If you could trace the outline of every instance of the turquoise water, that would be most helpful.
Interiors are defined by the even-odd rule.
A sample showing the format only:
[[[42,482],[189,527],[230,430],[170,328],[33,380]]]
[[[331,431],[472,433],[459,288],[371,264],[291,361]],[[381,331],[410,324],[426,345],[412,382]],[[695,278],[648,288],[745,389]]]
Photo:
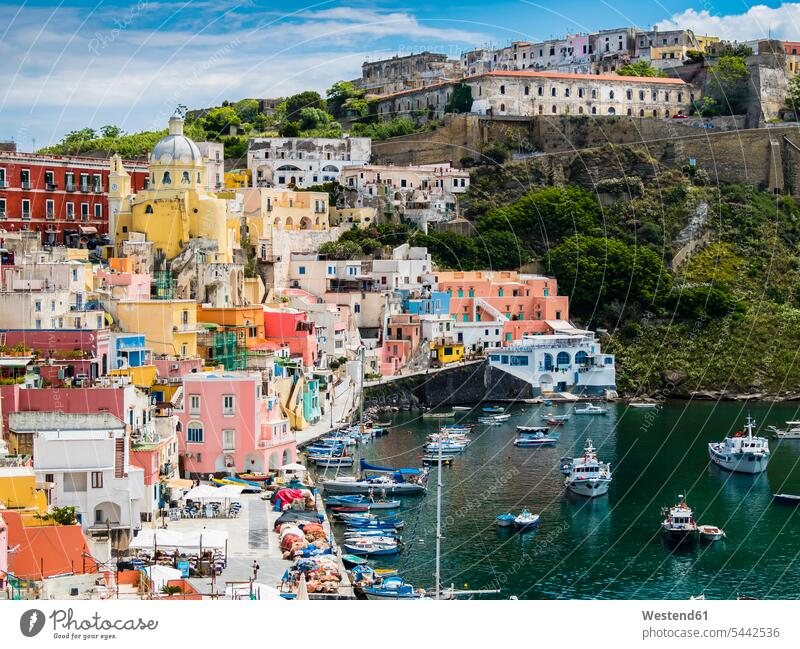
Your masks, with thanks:
[[[800,493],[800,441],[771,441],[772,456],[767,473],[755,477],[723,471],[708,461],[707,443],[741,429],[748,412],[757,419],[759,430],[798,417],[798,405],[671,402],[657,411],[630,409],[621,404],[611,406],[605,417],[574,416],[562,427],[557,447],[519,450],[512,445],[516,425],[540,425],[543,412],[567,412],[572,406],[512,406],[513,418],[501,426],[475,428],[471,446],[450,466],[443,467],[443,525],[442,582],[461,588],[501,588],[500,597],[540,598],[681,599],[704,593],[709,598],[736,598],[738,594],[762,598],[795,598],[800,596],[800,509],[771,502],[773,492]],[[375,566],[400,568],[403,576],[416,586],[432,587],[435,552],[435,489],[437,468],[433,466],[429,493],[422,498],[404,498],[404,552],[397,557],[372,559]],[[396,415],[391,433],[362,447],[358,452],[369,461],[394,466],[419,466],[420,446],[438,424],[410,412]],[[592,501],[566,494],[557,463],[562,456],[580,453],[586,438],[591,437],[601,460],[612,463],[613,482],[608,495]],[[728,538],[719,542],[677,548],[667,544],[660,536],[661,506],[672,504],[682,492],[699,522],[723,527]],[[495,528],[494,516],[507,511],[517,513],[524,507],[541,514],[541,528],[523,533]],[[459,421],[475,422],[480,409],[456,414]]]

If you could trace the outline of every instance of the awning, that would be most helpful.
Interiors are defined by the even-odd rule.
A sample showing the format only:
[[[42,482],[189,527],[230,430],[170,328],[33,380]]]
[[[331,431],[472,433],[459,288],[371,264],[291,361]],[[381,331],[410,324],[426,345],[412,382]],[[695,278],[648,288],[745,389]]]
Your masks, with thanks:
[[[545,320],[546,324],[557,333],[580,335],[591,333],[590,331],[576,328],[569,321],[559,320]]]
[[[166,487],[171,488],[185,489],[187,490],[192,488],[194,484],[192,480],[176,478],[171,478],[166,481]]]
[[[97,228],[93,226],[79,226],[80,233],[83,234],[97,234]]]
[[[225,548],[228,538],[228,532],[214,529],[203,529],[192,532],[182,533],[160,528],[154,529],[143,528],[130,543],[129,548],[134,549],[156,549],[169,550],[173,549],[189,551],[193,551]]]
[[[20,356],[18,357],[4,357],[0,358],[0,367],[15,368],[20,368],[25,367],[32,362],[34,356]]]

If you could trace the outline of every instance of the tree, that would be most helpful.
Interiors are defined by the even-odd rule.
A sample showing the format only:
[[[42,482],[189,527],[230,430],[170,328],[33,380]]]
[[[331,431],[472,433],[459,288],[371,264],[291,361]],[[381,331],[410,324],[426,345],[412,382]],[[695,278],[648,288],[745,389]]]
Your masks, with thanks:
[[[341,133],[341,126],[336,122],[330,114],[325,111],[318,108],[302,108],[299,114],[298,129],[303,133],[309,135],[312,131],[317,136],[328,136],[335,137]]]
[[[285,102],[285,112],[286,120],[291,122],[300,120],[300,112],[306,108],[316,108],[325,111],[326,107],[325,101],[320,97],[319,93],[312,91],[305,91],[287,98]]]
[[[489,162],[497,165],[501,165],[506,162],[509,156],[509,152],[507,148],[501,144],[497,143],[493,143],[485,148],[482,152],[482,162],[484,163]]]
[[[261,113],[260,113],[258,99],[242,99],[232,106],[242,122],[253,123]]]
[[[642,59],[628,64],[620,68],[617,72],[617,74],[622,76],[643,77],[664,77],[668,76],[664,72],[653,67],[647,60]]]
[[[684,64],[702,64],[705,60],[705,56],[703,52],[698,50],[687,50],[686,57]]]
[[[598,308],[603,308],[615,302],[641,308],[661,304],[671,285],[671,279],[660,257],[649,249],[626,244],[620,240],[611,238],[577,235],[567,239],[549,252],[548,257],[551,271],[558,280],[560,289],[570,294],[571,309],[575,314],[589,319]]]
[[[746,83],[748,76],[748,70],[743,58],[738,56],[722,56],[715,65],[708,69],[708,84],[711,96],[723,106],[727,106],[732,114],[739,114],[745,111],[749,89]]]
[[[105,125],[100,128],[100,136],[108,138],[116,138],[123,134],[122,130],[118,127],[113,125]]]
[[[367,109],[367,104],[364,98],[366,92],[362,89],[357,89],[353,83],[349,81],[340,81],[332,85],[327,91],[327,109],[334,117],[344,117],[347,112],[356,112],[358,116],[366,115]]]
[[[352,259],[362,252],[361,247],[358,243],[351,241],[340,241],[334,242],[327,242],[322,244],[319,248],[319,254],[326,256],[332,259],[341,260],[345,260]]]
[[[57,507],[53,506],[44,515],[37,514],[35,517],[41,520],[52,522],[58,525],[72,525],[77,524],[76,507],[72,506]]]
[[[213,108],[198,121],[200,125],[206,133],[208,137],[214,140],[218,139],[223,134],[229,131],[231,126],[240,126],[241,120],[233,107],[229,106]]]
[[[66,144],[78,144],[82,142],[96,139],[97,135],[93,128],[88,127],[72,131],[71,131],[65,135],[63,142]]]
[[[789,82],[787,89],[786,102],[787,106],[797,114],[800,110],[800,75],[795,75]]]
[[[450,101],[445,105],[445,113],[466,113],[471,112],[473,100],[471,87],[462,82],[455,85],[453,89]]]
[[[536,252],[543,253],[551,246],[555,245],[567,238],[582,234],[599,234],[602,217],[600,207],[593,197],[578,186],[568,187],[547,187],[532,191],[513,203],[490,210],[478,224],[478,229],[481,234],[486,234],[491,231],[510,231],[520,237],[524,243]]]
[[[731,293],[716,286],[699,286],[695,287],[687,287],[672,291],[668,297],[667,304],[670,310],[682,319],[689,320],[695,320],[702,316],[706,316],[714,318],[721,317],[733,312],[744,312],[744,307]]]

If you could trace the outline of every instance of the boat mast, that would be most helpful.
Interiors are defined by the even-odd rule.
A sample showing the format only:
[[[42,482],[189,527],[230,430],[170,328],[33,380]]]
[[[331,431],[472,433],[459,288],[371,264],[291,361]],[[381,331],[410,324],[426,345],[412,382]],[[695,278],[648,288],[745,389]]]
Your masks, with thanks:
[[[440,577],[441,541],[441,500],[442,478],[442,466],[443,462],[442,453],[442,439],[439,440],[438,459],[437,492],[436,511],[436,552],[435,575],[435,599],[440,600],[440,586],[441,582]]]
[[[364,372],[365,350],[365,346],[362,345],[359,351],[360,361],[359,400],[359,434],[363,436],[364,430],[363,406],[364,404]]]

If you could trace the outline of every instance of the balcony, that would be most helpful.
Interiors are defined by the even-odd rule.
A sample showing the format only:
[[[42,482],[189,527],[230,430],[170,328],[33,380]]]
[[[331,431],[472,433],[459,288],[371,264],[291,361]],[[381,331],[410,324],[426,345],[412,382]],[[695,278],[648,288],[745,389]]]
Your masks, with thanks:
[[[47,211],[45,215],[46,220],[55,220],[55,216],[53,211]]]
[[[95,193],[103,193],[104,191],[101,185],[94,185],[92,188],[92,192]]]
[[[21,215],[21,218],[24,220],[30,220],[31,218],[31,213],[28,211],[23,211]]]
[[[86,184],[81,184],[80,187],[80,191],[86,193],[90,192],[89,191],[89,187],[88,183]]]
[[[54,191],[58,189],[58,185],[56,183],[52,182],[47,182],[45,185],[46,190],[50,191]]]

